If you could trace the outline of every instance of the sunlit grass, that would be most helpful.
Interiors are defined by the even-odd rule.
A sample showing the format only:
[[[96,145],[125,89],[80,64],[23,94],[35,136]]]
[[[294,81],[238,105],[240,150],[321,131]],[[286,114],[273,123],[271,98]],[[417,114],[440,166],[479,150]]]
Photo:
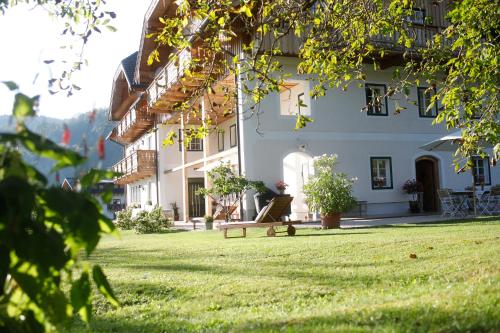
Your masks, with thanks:
[[[326,231],[309,229],[298,230],[297,237],[265,237],[265,229],[250,229],[247,238],[224,239],[219,232],[184,232],[154,235],[138,235],[123,232],[122,239],[107,238],[102,241],[98,250],[91,260],[103,265],[123,305],[115,310],[101,298],[96,302],[94,319],[89,329],[80,323],[73,323],[72,332],[155,332],[284,331],[298,332],[355,331],[488,332],[500,331],[500,273],[499,269],[500,239],[500,222],[491,219],[487,221]],[[230,235],[238,235],[238,231],[230,231]],[[409,258],[414,253],[417,259]]]

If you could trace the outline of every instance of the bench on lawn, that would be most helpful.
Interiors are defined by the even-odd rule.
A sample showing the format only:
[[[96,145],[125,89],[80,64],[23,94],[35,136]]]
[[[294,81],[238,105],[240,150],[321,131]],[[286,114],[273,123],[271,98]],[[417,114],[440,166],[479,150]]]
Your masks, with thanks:
[[[267,236],[272,237],[276,236],[276,230],[273,228],[280,226],[287,226],[287,233],[291,236],[295,235],[295,229],[294,224],[300,224],[302,221],[281,221],[281,217],[291,204],[293,197],[289,196],[282,196],[280,197],[276,197],[271,200],[268,205],[262,208],[254,221],[250,221],[233,223],[224,223],[217,226],[218,229],[224,232],[224,238],[228,238],[227,235],[228,229],[243,229],[243,237],[246,237],[246,228],[267,228]]]

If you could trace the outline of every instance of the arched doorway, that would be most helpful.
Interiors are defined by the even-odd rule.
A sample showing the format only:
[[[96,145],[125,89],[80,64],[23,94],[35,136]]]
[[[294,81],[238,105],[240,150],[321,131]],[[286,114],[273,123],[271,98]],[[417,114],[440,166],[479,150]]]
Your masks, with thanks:
[[[313,172],[313,161],[312,157],[305,153],[301,152],[297,152],[287,155],[283,160],[283,181],[288,184],[287,193],[291,195],[293,198],[291,209],[291,218],[303,220],[308,218],[309,210],[305,201],[303,190],[303,185],[307,182],[309,177]]]
[[[439,207],[439,199],[437,193],[439,185],[439,166],[438,161],[436,158],[429,156],[424,156],[417,159],[415,163],[416,176],[416,180],[423,184],[423,210],[429,212],[438,211]]]

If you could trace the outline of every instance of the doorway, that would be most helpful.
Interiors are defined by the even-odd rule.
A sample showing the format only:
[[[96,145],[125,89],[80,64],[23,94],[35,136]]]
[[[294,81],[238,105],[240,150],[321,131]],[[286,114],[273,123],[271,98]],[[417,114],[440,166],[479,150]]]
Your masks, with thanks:
[[[423,210],[427,212],[433,212],[438,211],[439,205],[439,199],[437,193],[438,188],[439,184],[438,162],[436,158],[429,156],[424,156],[417,159],[415,163],[416,175],[416,180],[422,184],[423,188]]]
[[[303,191],[303,186],[307,183],[309,178],[313,173],[313,161],[312,157],[305,153],[299,152],[288,154],[283,160],[283,179],[285,183],[289,185],[286,191],[289,194],[294,198],[291,205],[291,218],[303,220],[308,218],[309,212],[308,206],[305,202],[305,197]]]
[[[188,194],[189,216],[192,217],[203,217],[205,214],[205,200],[204,196],[197,194],[197,190],[204,187],[204,178],[188,178]]]

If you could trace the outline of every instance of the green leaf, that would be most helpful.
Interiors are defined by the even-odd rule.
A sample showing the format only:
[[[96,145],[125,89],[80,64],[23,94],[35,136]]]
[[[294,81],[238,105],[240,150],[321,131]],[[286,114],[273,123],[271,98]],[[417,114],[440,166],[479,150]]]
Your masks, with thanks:
[[[91,297],[90,299],[91,293],[90,278],[88,272],[84,271],[81,275],[79,279],[73,282],[72,285],[70,294],[71,302],[74,310],[79,313],[83,321],[89,322],[92,313],[91,308],[92,310]]]
[[[19,89],[18,85],[15,82],[11,81],[2,81],[3,84],[6,85],[9,90],[14,91]]]
[[[118,176],[118,174],[112,171],[107,170],[95,169],[91,169],[80,179],[80,183],[83,189],[86,189],[96,184],[100,181],[104,179],[112,179],[117,176]]]
[[[100,293],[113,305],[117,307],[121,306],[120,305],[109,283],[100,266],[96,264],[93,268],[93,279]]]
[[[13,115],[18,119],[22,120],[27,117],[35,115],[34,107],[38,104],[39,96],[34,96],[36,97],[31,98],[21,93],[16,93],[15,98],[13,109]]]
[[[57,161],[56,165],[53,167],[52,171],[56,171],[62,168],[72,166],[76,166],[84,163],[86,159],[74,151],[64,148],[56,144],[52,141],[32,132],[24,127],[22,131],[16,134],[6,133],[0,133],[0,142],[9,142],[13,144],[20,143],[29,151],[39,156]]]

